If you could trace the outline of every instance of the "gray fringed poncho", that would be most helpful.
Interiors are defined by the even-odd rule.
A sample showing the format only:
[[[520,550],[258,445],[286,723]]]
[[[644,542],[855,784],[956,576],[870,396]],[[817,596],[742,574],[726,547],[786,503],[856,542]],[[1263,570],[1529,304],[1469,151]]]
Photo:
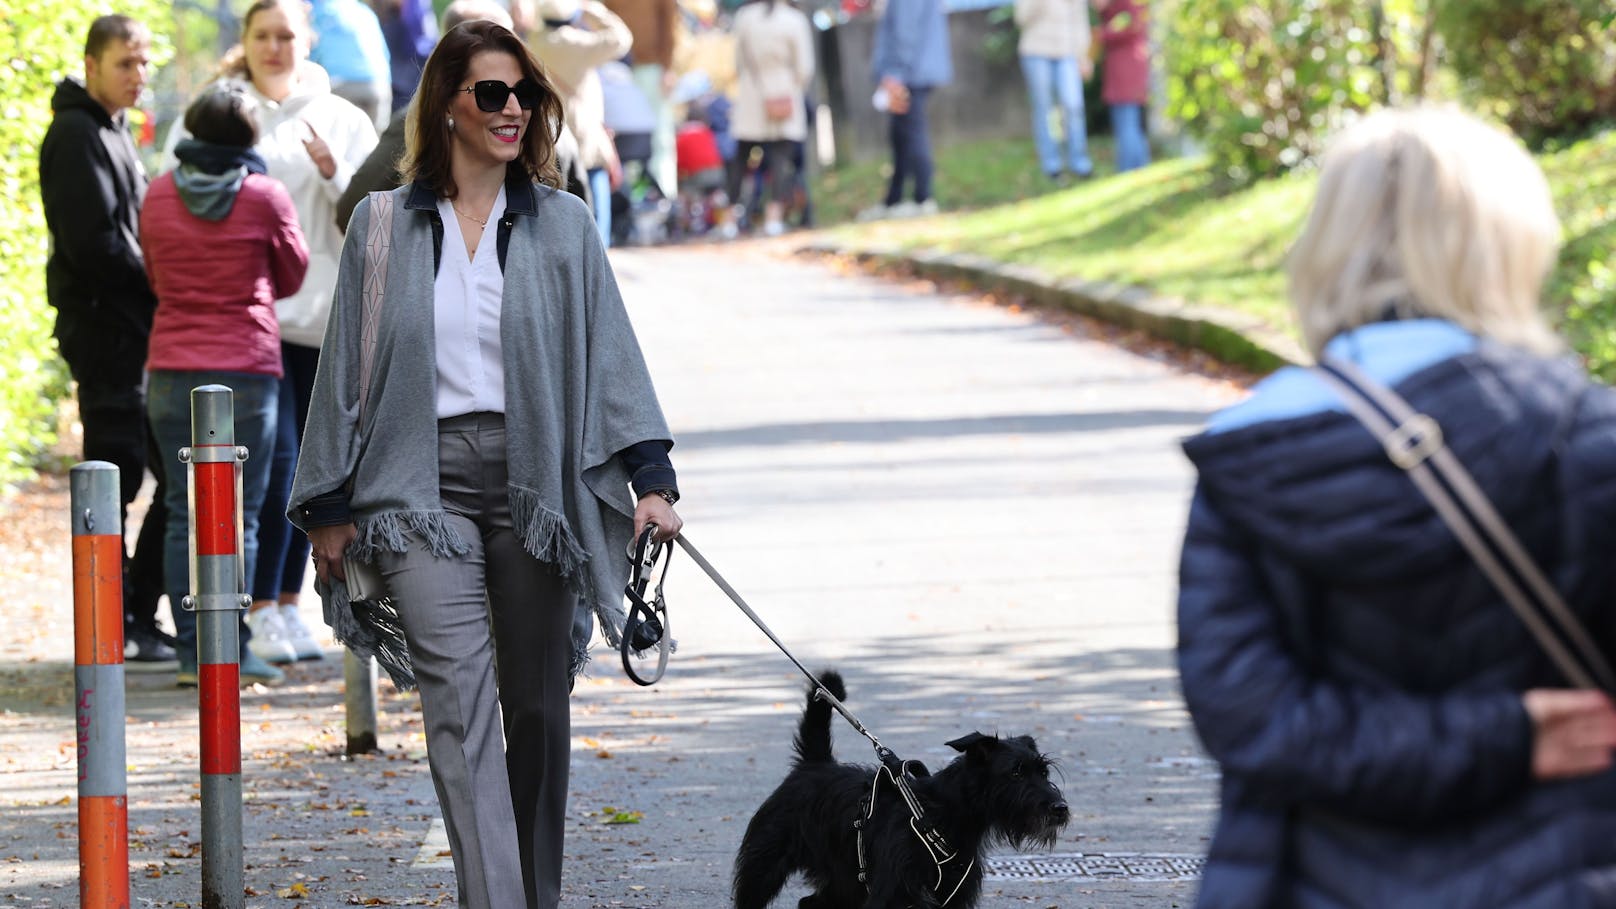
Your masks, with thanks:
[[[510,504],[517,532],[531,555],[554,566],[579,598],[574,622],[572,675],[587,662],[594,617],[599,619],[607,642],[618,647],[624,620],[621,595],[628,578],[633,506],[628,474],[615,453],[645,440],[670,439],[649,375],[590,213],[576,197],[541,186],[507,184],[510,229],[500,330],[505,378]],[[411,186],[393,191],[394,213],[371,383],[362,427],[358,405],[362,290],[371,207],[368,199],[356,209],[348,231],[291,497],[290,517],[297,524],[302,504],[344,486],[359,534],[349,553],[369,562],[379,550],[404,552],[406,531],[416,532],[440,556],[462,555],[469,549],[444,519],[439,494],[434,339],[434,241],[430,211],[407,207]],[[341,581],[322,591],[325,618],[338,640],[362,655],[377,655],[381,642],[402,640],[387,610],[353,610]],[[403,659],[381,660],[396,683],[408,688],[415,683],[406,652]]]

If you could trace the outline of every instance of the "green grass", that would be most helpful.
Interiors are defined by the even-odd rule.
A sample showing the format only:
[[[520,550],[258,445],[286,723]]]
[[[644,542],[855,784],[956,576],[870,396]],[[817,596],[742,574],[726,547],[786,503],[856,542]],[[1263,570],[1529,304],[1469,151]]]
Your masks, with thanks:
[[[1029,141],[968,144],[939,152],[936,196],[948,211],[936,218],[845,227],[837,233],[852,242],[972,253],[1004,262],[1034,266],[1054,277],[1115,281],[1146,286],[1162,294],[1251,314],[1280,331],[1293,331],[1281,268],[1284,254],[1302,224],[1315,184],[1314,174],[1294,174],[1232,190],[1219,184],[1204,159],[1170,159],[1133,173],[1105,176],[1064,189],[1055,188],[1038,173]],[[1607,377],[1616,376],[1616,130],[1539,157],[1550,179],[1565,228],[1566,246],[1546,292],[1546,301],[1591,367]],[[822,175],[821,223],[869,203],[878,195],[879,171],[872,165]],[[1097,161],[1110,158],[1100,149]]]

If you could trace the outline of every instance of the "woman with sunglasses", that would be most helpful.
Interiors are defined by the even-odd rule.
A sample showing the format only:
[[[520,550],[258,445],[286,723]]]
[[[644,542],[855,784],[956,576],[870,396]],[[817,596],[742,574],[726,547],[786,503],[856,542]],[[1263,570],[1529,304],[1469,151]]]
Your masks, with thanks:
[[[554,146],[562,117],[560,98],[522,42],[501,24],[475,20],[451,29],[429,57],[410,111],[401,189],[371,195],[354,211],[292,495],[291,517],[310,535],[320,584],[337,639],[382,659],[397,683],[420,686],[429,759],[454,859],[461,907],[554,907],[558,902],[570,747],[569,690],[584,661],[595,618],[613,645],[621,638],[628,543],[650,523],[665,540],[679,532],[670,436],[590,212],[577,197],[559,191]],[[343,557],[375,564],[397,613],[351,607]],[[402,633],[409,656],[395,663],[378,643]],[[367,287],[375,315],[366,319]]]

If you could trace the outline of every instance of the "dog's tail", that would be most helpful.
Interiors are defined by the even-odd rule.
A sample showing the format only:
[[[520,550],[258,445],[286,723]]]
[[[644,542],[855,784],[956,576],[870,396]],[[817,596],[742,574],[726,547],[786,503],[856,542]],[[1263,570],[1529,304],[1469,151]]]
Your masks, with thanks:
[[[830,726],[832,708],[829,703],[817,696],[817,686],[810,684],[805,708],[794,743],[797,764],[834,762]],[[826,691],[839,700],[845,700],[846,695],[842,677],[835,670],[825,670],[818,676]]]

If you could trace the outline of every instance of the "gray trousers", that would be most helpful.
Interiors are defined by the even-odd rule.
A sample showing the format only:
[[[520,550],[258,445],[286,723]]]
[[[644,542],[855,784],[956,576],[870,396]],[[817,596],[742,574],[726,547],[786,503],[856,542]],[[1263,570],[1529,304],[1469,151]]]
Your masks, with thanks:
[[[411,534],[407,553],[383,553],[378,564],[399,607],[421,695],[429,762],[451,847],[461,906],[467,909],[554,909],[559,900],[570,752],[569,669],[574,599],[552,567],[529,555],[513,531],[508,501],[504,422],[499,414],[473,414],[439,421],[440,496],[452,526],[472,548],[465,556],[444,558],[433,555],[417,535]]]

